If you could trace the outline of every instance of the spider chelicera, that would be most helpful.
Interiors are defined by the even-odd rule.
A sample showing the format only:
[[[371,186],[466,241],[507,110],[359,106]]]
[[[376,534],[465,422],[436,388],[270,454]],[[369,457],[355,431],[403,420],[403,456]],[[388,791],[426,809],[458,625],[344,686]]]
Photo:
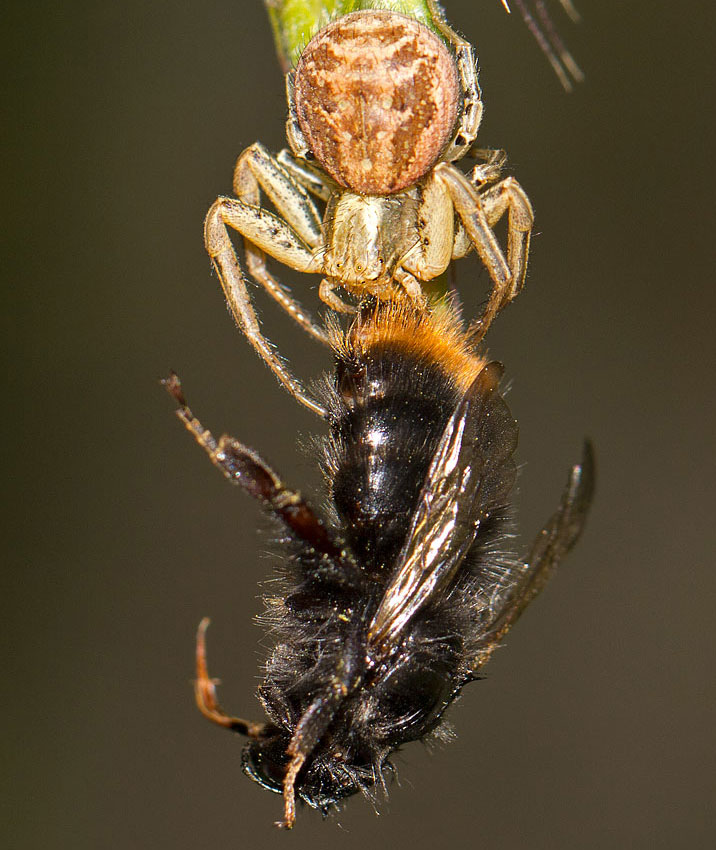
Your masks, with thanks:
[[[481,339],[495,315],[517,295],[524,282],[533,214],[529,199],[513,177],[500,179],[504,153],[473,148],[483,112],[473,48],[450,28],[433,0],[427,2],[437,33],[408,16],[384,10],[354,12],[332,21],[310,40],[287,79],[289,148],[274,156],[258,141],[241,154],[234,169],[234,197],[219,197],[207,213],[204,239],[235,319],[253,346],[295,398],[323,417],[327,412],[294,377],[262,333],[229,232],[233,229],[244,237],[247,272],[313,337],[328,344],[327,334],[267,269],[266,255],[298,271],[323,275],[318,294],[333,311],[352,312],[354,308],[336,293],[337,288],[355,297],[406,298],[425,305],[422,283],[443,274],[452,259],[463,257],[474,248],[490,274],[494,289],[473,330],[474,341]],[[507,212],[507,248],[504,252],[492,229]],[[469,177],[452,164],[467,154],[479,160]],[[276,212],[262,207],[262,191]],[[322,215],[313,198],[325,204]]]

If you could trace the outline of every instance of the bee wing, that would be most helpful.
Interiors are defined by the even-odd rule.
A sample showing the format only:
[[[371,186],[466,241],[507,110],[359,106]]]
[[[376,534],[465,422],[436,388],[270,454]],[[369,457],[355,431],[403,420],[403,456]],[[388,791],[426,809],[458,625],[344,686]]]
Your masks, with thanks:
[[[588,440],[584,442],[582,461],[572,467],[558,508],[538,535],[517,579],[513,572],[510,576],[510,584],[496,591],[490,606],[491,614],[481,646],[478,650],[474,663],[473,670],[485,663],[500,641],[532,600],[542,589],[559,563],[577,541],[584,527],[595,489],[595,464],[592,444]]]
[[[369,642],[375,646],[384,645],[393,640],[420,608],[450,584],[488,513],[503,501],[514,481],[515,471],[511,456],[517,444],[517,425],[497,388],[503,371],[501,364],[494,362],[487,365],[474,380],[446,426],[422,488],[408,537],[398,560],[394,576],[383,597],[369,629]]]

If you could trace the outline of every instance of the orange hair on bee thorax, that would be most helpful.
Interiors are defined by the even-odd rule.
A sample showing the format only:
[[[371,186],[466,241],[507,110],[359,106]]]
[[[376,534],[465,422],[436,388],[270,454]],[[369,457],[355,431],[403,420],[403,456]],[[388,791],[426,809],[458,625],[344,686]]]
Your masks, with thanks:
[[[483,353],[478,353],[474,348],[455,308],[450,301],[442,301],[430,310],[414,308],[406,299],[377,302],[374,308],[360,314],[345,335],[334,332],[333,343],[339,356],[352,357],[362,357],[379,347],[389,347],[395,351],[404,350],[405,354],[412,359],[438,365],[460,389],[466,389],[488,362]]]

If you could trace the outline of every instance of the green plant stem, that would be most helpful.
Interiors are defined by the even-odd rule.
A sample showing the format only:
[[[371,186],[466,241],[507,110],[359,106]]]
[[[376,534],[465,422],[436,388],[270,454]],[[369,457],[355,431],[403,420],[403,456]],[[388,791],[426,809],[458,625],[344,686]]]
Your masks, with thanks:
[[[426,0],[264,0],[272,26],[279,60],[284,73],[294,67],[304,47],[317,32],[330,21],[343,15],[359,10],[382,9],[399,12],[414,18],[439,33],[433,22]]]

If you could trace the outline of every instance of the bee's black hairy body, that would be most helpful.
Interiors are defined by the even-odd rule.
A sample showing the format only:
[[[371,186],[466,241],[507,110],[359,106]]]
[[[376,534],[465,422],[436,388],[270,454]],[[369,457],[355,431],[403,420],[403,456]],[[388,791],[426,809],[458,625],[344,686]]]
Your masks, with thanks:
[[[511,453],[516,437],[516,426],[498,392],[486,409],[509,433],[485,512],[483,527],[446,590],[413,616],[400,637],[387,651],[370,646],[370,626],[395,574],[430,467],[447,424],[465,392],[448,363],[436,360],[428,339],[413,345],[407,332],[437,333],[427,321],[411,314],[406,316],[394,308],[384,308],[379,322],[374,315],[364,322],[362,344],[350,342],[338,348],[336,370],[323,396],[332,416],[330,434],[322,443],[323,463],[330,496],[327,522],[343,551],[340,559],[318,559],[311,547],[298,540],[286,574],[285,596],[270,599],[267,620],[278,639],[259,693],[275,730],[275,738],[247,745],[244,766],[252,777],[278,792],[288,763],[287,747],[298,725],[325,692],[330,720],[316,735],[318,742],[296,786],[297,794],[312,806],[324,809],[344,796],[381,784],[389,755],[404,743],[424,737],[439,725],[443,712],[473,674],[470,655],[481,627],[481,608],[487,604],[484,591],[515,563],[503,549],[509,524],[506,502],[515,474]],[[378,332],[390,322],[408,324],[393,336]],[[473,357],[473,373],[480,373],[486,361]],[[333,714],[331,694],[343,693]]]
[[[586,443],[582,464],[572,467],[563,499],[524,560],[515,558],[510,548],[512,526],[510,496],[514,481],[517,426],[498,388],[503,368],[475,351],[450,302],[429,312],[399,302],[367,303],[347,331],[331,330],[337,369],[326,379],[323,393],[330,433],[316,443],[326,481],[327,499],[321,516],[253,451],[227,435],[217,441],[191,413],[175,374],[164,383],[179,405],[177,414],[223,474],[262,502],[282,527],[277,589],[265,599],[264,621],[274,642],[258,694],[269,719],[261,724],[230,717],[219,707],[206,663],[204,637],[208,621],[201,621],[197,644],[197,705],[215,723],[250,737],[243,754],[243,770],[262,786],[284,795],[285,826],[294,824],[296,796],[325,813],[340,800],[359,791],[372,798],[391,770],[390,756],[404,744],[441,731],[444,711],[477,673],[580,534],[592,496],[594,477],[591,447]]]

